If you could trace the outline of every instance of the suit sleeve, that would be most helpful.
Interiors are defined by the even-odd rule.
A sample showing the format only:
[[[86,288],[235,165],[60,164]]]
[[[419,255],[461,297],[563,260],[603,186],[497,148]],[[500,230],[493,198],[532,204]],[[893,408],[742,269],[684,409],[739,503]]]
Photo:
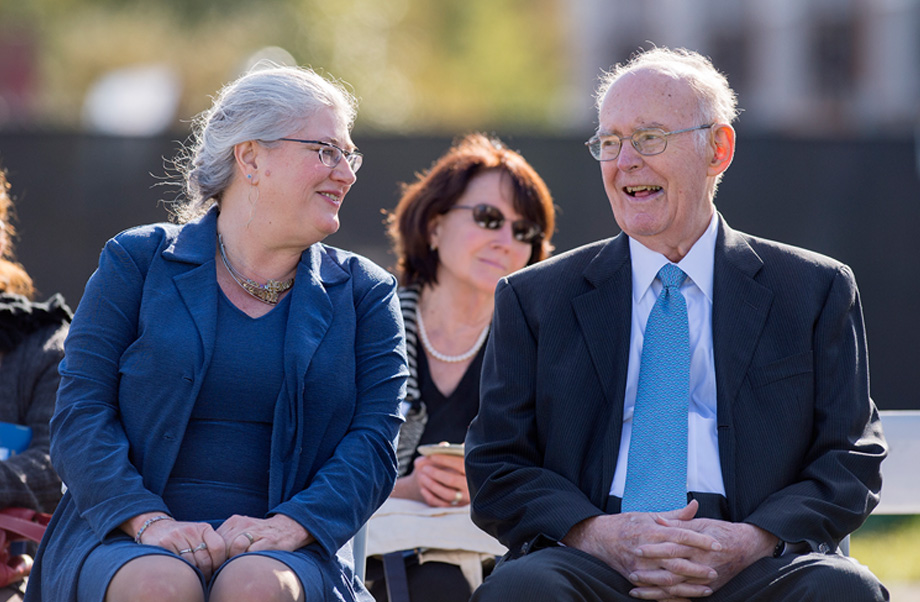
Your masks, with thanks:
[[[797,481],[769,496],[745,521],[761,527],[790,542],[806,542],[813,551],[832,552],[842,538],[859,527],[878,502],[881,485],[880,465],[887,452],[877,411],[870,397],[867,352],[861,305],[854,275],[848,267],[840,266],[835,274],[823,307],[815,322],[812,345],[814,380],[813,439],[808,449]]]
[[[514,288],[507,280],[502,280],[497,287],[492,330],[485,355],[481,384],[479,413],[470,426],[466,440],[466,468],[471,494],[471,509],[473,521],[508,547],[512,554],[526,553],[542,543],[560,541],[577,522],[603,513],[575,484],[558,473],[545,467],[545,447],[539,422],[538,391],[539,354],[538,338],[523,309]]]

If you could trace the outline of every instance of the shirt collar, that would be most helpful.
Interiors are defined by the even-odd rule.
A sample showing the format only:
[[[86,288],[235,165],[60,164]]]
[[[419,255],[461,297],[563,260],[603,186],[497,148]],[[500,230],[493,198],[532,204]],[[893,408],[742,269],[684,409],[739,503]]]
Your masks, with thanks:
[[[714,211],[709,225],[684,258],[677,264],[688,276],[690,281],[697,286],[710,302],[712,302],[715,245],[718,231],[718,213]],[[633,302],[637,303],[648,292],[656,278],[659,270],[670,261],[663,255],[649,249],[630,236],[629,240],[632,274]]]

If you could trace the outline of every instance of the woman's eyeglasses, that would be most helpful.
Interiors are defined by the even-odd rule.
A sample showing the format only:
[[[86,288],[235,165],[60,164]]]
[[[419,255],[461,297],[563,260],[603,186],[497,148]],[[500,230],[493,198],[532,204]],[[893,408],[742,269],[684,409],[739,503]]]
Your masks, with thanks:
[[[328,142],[315,140],[307,140],[284,137],[277,140],[289,141],[318,146],[317,150],[320,160],[326,167],[335,168],[344,157],[353,172],[357,173],[363,163],[363,155],[356,150],[350,152],[343,149],[334,144]]]
[[[503,213],[495,206],[483,203],[474,206],[460,205],[453,206],[449,210],[462,209],[471,210],[474,222],[481,228],[491,230],[497,230],[502,227],[506,219]],[[528,244],[534,244],[543,239],[543,228],[535,222],[525,219],[519,219],[510,223],[513,236],[516,240]]]

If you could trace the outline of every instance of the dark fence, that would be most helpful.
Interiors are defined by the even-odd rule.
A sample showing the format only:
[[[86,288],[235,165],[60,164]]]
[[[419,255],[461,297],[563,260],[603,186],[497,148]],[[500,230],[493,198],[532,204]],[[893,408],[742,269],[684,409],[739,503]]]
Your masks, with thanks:
[[[826,253],[851,265],[857,274],[864,306],[870,350],[873,396],[882,409],[920,408],[920,397],[913,383],[920,360],[920,270],[910,262],[920,256],[920,191],[917,153],[912,139],[808,141],[745,137],[743,130],[735,162],[726,175],[716,200],[719,208],[734,228]],[[0,163],[8,169],[17,203],[20,233],[19,256],[45,295],[60,291],[75,308],[105,240],[120,230],[142,223],[167,219],[159,199],[174,199],[177,189],[155,185],[166,172],[163,159],[174,156],[179,144],[170,138],[131,139],[48,133],[0,133]],[[398,197],[398,183],[410,180],[415,172],[428,166],[451,142],[446,138],[359,137],[357,141],[367,160],[341,211],[342,229],[326,242],[361,253],[389,268],[393,263],[384,234],[382,210],[393,208]],[[505,141],[523,153],[547,181],[560,211],[555,244],[559,252],[617,232],[602,185],[598,165],[590,158],[580,139],[509,137]]]

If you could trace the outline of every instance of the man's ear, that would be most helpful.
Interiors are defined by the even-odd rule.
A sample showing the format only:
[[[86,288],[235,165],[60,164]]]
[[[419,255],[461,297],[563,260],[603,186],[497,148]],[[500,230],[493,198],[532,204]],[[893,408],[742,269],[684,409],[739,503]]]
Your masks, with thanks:
[[[735,148],[735,130],[731,125],[720,123],[712,126],[711,131],[711,153],[708,175],[713,176],[717,176],[726,171],[733,159]]]

